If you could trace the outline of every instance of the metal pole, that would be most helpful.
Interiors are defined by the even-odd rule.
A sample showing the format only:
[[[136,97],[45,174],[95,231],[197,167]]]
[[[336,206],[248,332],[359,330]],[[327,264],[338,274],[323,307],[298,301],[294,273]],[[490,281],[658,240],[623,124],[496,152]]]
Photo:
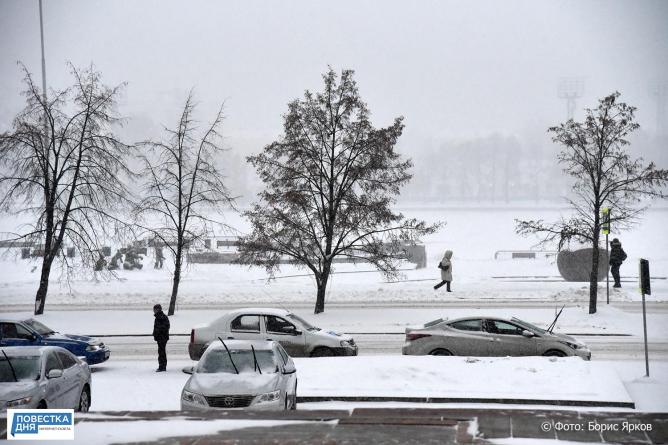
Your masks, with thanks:
[[[41,53],[42,73],[42,77],[43,99],[46,105],[46,74],[45,61],[44,38],[43,21],[42,4],[42,0],[39,0],[39,13],[40,23],[41,45]]]
[[[645,353],[646,371],[646,377],[649,377],[649,364],[648,353],[647,332],[646,315],[645,298],[645,294],[646,293],[642,292],[642,298],[643,318],[644,340]]]
[[[609,244],[608,240],[610,234],[606,233],[606,255],[608,259],[608,264],[606,268],[606,288],[607,304],[609,304],[610,300],[609,295],[610,297],[609,286],[609,279],[610,267],[609,248]]]

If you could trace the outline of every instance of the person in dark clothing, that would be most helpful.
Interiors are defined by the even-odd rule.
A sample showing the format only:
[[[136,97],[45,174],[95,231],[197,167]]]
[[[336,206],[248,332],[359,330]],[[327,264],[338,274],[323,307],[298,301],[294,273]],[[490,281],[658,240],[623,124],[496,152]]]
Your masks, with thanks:
[[[622,248],[621,242],[615,237],[610,243],[611,248],[610,251],[609,263],[611,268],[611,272],[614,280],[614,284],[613,287],[617,288],[621,287],[619,270],[622,263],[628,257]]]
[[[169,335],[170,323],[168,317],[164,313],[160,304],[156,304],[153,308],[155,320],[154,323],[153,336],[158,345],[158,362],[159,366],[155,372],[161,372],[166,371],[167,360],[166,351],[166,345],[169,339]]]

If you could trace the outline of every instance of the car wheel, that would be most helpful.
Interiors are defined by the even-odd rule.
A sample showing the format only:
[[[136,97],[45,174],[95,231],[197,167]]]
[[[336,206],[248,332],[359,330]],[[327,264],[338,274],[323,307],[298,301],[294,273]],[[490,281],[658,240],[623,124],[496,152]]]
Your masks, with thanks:
[[[329,348],[325,347],[316,347],[311,354],[311,357],[328,357],[335,356],[335,354],[333,350]]]
[[[543,356],[554,357],[565,357],[566,355],[563,351],[557,350],[549,350],[543,354]]]
[[[80,397],[79,404],[77,410],[79,412],[84,412],[84,413],[89,411],[91,401],[90,398],[90,391],[88,385],[86,385],[82,391]]]
[[[431,351],[429,355],[438,356],[452,356],[453,354],[448,350],[439,348],[432,351]]]

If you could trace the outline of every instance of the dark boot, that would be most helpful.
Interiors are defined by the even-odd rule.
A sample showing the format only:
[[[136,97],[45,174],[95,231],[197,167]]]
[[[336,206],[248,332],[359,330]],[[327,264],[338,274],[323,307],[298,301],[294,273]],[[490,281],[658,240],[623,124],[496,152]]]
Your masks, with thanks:
[[[450,283],[452,282],[448,281],[446,282],[447,284],[446,291],[448,292],[452,292],[450,287]]]
[[[443,286],[443,285],[447,283],[445,281],[441,281],[441,282],[434,286],[434,290],[436,290]],[[449,282],[448,285],[449,287]]]

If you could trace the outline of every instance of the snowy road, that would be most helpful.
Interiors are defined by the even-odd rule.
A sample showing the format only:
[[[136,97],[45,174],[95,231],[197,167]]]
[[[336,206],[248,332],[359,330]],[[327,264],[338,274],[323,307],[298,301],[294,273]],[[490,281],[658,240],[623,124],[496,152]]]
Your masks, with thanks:
[[[642,338],[630,337],[604,337],[582,336],[578,338],[590,346],[594,360],[644,360],[644,347]],[[107,337],[103,340],[112,348],[112,358],[139,359],[156,356],[156,344],[151,337]],[[401,348],[405,339],[405,334],[355,334],[355,339],[360,349],[360,355],[382,355],[401,354]],[[168,344],[167,351],[169,357],[176,359],[188,359],[187,346],[189,340],[188,336],[173,336]],[[653,341],[649,344],[650,358],[654,360],[668,361],[668,342]]]

